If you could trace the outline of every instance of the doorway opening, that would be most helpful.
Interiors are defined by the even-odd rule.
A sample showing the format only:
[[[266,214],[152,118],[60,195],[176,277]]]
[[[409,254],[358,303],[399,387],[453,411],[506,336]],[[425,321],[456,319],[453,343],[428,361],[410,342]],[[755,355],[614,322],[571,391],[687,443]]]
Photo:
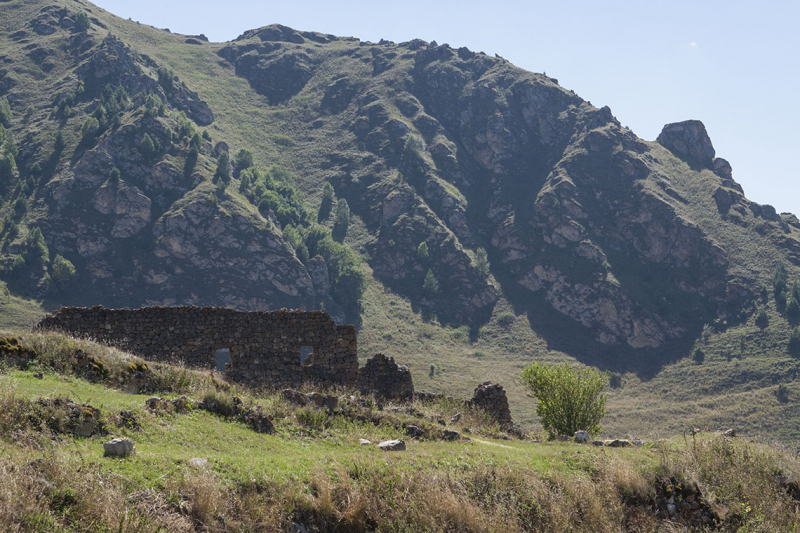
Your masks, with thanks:
[[[313,347],[309,346],[300,346],[300,359],[301,365],[305,365],[311,363],[310,359],[313,353]]]
[[[225,372],[231,360],[230,355],[230,348],[223,348],[215,350],[215,360],[216,370],[220,372]]]

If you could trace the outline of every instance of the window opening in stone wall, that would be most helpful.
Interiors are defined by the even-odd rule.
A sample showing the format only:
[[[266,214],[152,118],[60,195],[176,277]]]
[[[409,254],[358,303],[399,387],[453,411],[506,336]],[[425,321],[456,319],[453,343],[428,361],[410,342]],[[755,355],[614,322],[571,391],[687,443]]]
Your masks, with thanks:
[[[226,367],[231,361],[229,348],[223,348],[215,351],[215,362],[217,371],[222,372],[226,372]]]
[[[310,362],[309,359],[313,351],[313,347],[309,346],[300,346],[300,361],[302,366]]]

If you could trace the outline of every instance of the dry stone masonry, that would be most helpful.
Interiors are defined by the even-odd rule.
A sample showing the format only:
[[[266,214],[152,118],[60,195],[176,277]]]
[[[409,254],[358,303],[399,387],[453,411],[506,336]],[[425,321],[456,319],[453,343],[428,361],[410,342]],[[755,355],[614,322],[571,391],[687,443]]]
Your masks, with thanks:
[[[501,426],[508,426],[513,424],[506,393],[502,386],[498,384],[493,384],[488,380],[475,389],[472,399],[469,402],[471,406],[482,409],[495,419]]]
[[[414,389],[411,374],[407,366],[395,363],[394,359],[380,353],[367,360],[365,366],[359,370],[358,376],[355,387],[364,394],[372,394],[380,398],[408,400],[414,396]]]
[[[320,311],[299,311],[245,312],[224,308],[186,306],[180,307],[146,307],[134,310],[105,308],[96,306],[91,308],[66,307],[47,316],[38,324],[37,329],[62,331],[74,336],[92,339],[122,349],[151,360],[170,362],[182,361],[191,366],[210,369],[216,366],[215,354],[220,350],[229,350],[230,361],[225,368],[226,375],[234,380],[256,386],[283,387],[311,383],[350,386],[356,381],[358,371],[356,331],[354,325],[336,325],[328,314]]]

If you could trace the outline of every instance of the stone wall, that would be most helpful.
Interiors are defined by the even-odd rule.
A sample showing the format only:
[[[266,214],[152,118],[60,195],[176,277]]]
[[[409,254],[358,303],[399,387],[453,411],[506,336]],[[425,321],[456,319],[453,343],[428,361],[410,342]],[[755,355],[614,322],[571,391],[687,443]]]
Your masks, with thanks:
[[[230,361],[225,374],[232,379],[255,386],[284,387],[312,383],[352,386],[356,379],[358,371],[356,331],[354,325],[336,325],[327,313],[319,311],[301,311],[245,312],[224,308],[202,307],[146,307],[134,310],[112,309],[97,306],[90,308],[67,307],[46,316],[36,328],[44,330],[54,330],[112,345],[150,360],[185,363],[196,368],[216,368],[215,351],[226,348],[230,350]],[[301,347],[310,347],[314,352],[301,364]]]
[[[414,394],[414,389],[411,375],[408,368],[404,365],[398,365],[393,358],[388,358],[380,353],[367,360],[365,366],[359,370],[355,388],[365,394],[372,394],[379,398],[411,400]]]
[[[502,386],[498,384],[493,384],[487,381],[477,387],[474,392],[472,399],[467,402],[473,407],[484,410],[502,426],[509,426],[513,424],[506,393]]]

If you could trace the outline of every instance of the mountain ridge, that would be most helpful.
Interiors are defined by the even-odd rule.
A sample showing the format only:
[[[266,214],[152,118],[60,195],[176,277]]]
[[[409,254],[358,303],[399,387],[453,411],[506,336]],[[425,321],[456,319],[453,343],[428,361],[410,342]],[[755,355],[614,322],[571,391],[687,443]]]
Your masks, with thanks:
[[[324,308],[339,319],[359,322],[363,349],[381,351],[388,345],[412,361],[415,380],[426,378],[434,389],[470,388],[493,367],[509,382],[521,363],[532,358],[575,360],[630,375],[631,390],[618,393],[654,397],[681,372],[723,372],[742,393],[750,382],[764,392],[782,379],[795,386],[784,367],[795,363],[785,346],[793,323],[780,301],[763,294],[781,260],[792,277],[800,260],[800,222],[746,199],[727,162],[717,157],[702,123],[687,121],[666,126],[659,142],[644,142],[619,123],[607,107],[596,108],[545,75],[526,72],[499,58],[420,40],[372,43],[274,25],[248,31],[228,43],[211,43],[119,19],[88,3],[11,1],[2,6],[11,15],[0,30],[4,52],[0,97],[9,100],[19,171],[2,193],[4,279],[19,296],[46,298],[47,305],[101,303],[113,306],[156,304],[228,305],[242,310],[281,307]],[[29,236],[38,227],[51,256],[61,255],[77,267],[77,282],[54,291],[54,256],[39,262]],[[349,204],[348,228],[338,239],[335,216],[319,217],[324,183],[332,185],[335,205]],[[728,344],[729,335],[756,349],[750,378],[736,368]],[[91,29],[76,32],[73,21],[80,10],[90,10]],[[125,88],[127,103],[116,105],[103,87]],[[25,256],[28,275],[12,274],[14,258]],[[754,325],[761,308],[771,316],[768,329]],[[230,178],[218,178],[223,153],[228,154]],[[95,135],[81,131],[90,116],[99,121]],[[698,347],[710,354],[701,366],[691,358]],[[250,150],[253,167],[236,159],[241,149]],[[14,215],[20,196],[27,210]],[[721,385],[712,392],[722,398],[728,391]],[[58,131],[66,145],[55,151]],[[12,223],[19,233],[7,239]]]

